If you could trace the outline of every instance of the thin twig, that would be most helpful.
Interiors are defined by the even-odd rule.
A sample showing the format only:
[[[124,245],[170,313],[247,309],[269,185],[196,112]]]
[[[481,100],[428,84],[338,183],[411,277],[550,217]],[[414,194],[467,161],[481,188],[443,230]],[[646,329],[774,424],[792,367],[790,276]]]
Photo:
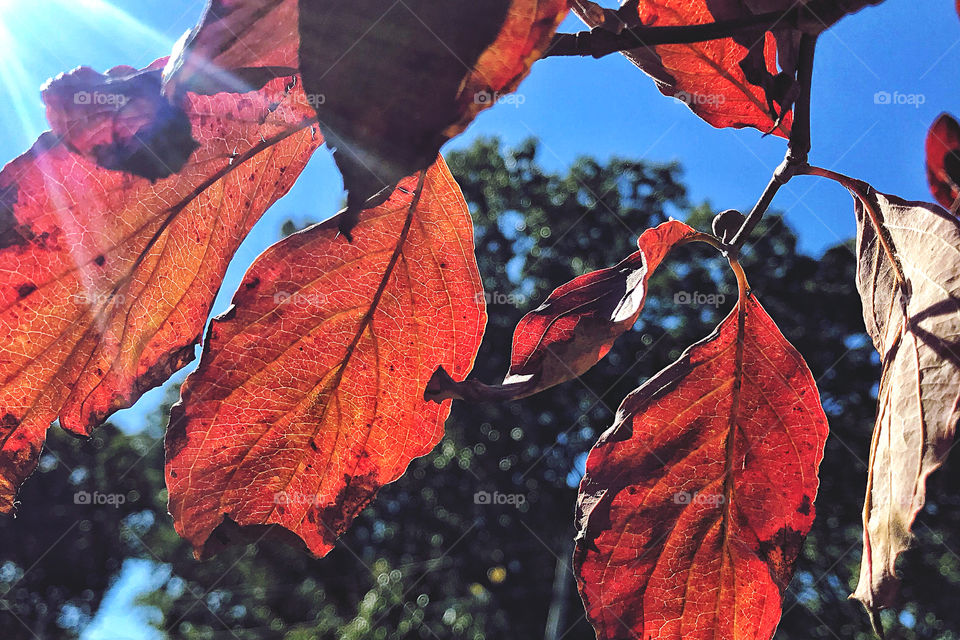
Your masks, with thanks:
[[[811,145],[810,112],[814,58],[817,36],[805,34],[801,38],[797,76],[800,92],[794,107],[794,119],[784,161],[778,167],[756,204],[747,216],[742,226],[729,244],[729,252],[734,258],[738,255],[743,245],[762,218],[780,187],[788,182],[801,169],[807,166],[807,161]]]

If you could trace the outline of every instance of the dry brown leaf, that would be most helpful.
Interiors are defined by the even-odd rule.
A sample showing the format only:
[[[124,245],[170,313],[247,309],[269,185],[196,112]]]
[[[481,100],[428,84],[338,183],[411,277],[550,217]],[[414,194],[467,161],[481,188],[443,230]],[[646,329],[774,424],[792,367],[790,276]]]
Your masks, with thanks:
[[[876,618],[878,610],[892,606],[898,583],[895,567],[896,558],[911,544],[913,521],[924,504],[926,478],[942,464],[953,443],[960,396],[960,222],[941,208],[932,204],[905,201],[896,197],[873,192],[859,195],[857,205],[859,266],[856,282],[863,302],[865,325],[883,362],[864,513],[864,547],[859,584],[854,594]],[[871,210],[881,228],[886,248],[871,220]],[[887,250],[896,258],[897,266],[890,260]]]

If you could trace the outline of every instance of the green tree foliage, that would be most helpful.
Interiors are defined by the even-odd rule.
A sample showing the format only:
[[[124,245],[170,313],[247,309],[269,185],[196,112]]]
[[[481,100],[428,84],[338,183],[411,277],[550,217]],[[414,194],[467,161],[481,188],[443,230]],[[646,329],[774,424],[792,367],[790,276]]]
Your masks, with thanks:
[[[536,638],[593,639],[569,570],[576,486],[586,450],[611,422],[621,398],[680,354],[684,346],[706,335],[732,306],[736,288],[725,265],[710,250],[687,246],[693,260],[673,260],[653,277],[648,303],[635,330],[619,340],[610,355],[579,380],[517,403],[477,406],[455,404],[444,441],[431,454],[415,461],[403,479],[385,488],[328,557],[316,561],[299,550],[272,544],[231,549],[202,564],[175,534],[165,510],[160,441],[168,405],[141,434],[126,435],[109,426],[88,442],[76,441],[54,429],[38,472],[25,485],[19,517],[0,521],[0,617],[6,638],[73,637],[89,622],[126,559],[141,558],[155,562],[165,584],[142,598],[142,605],[154,608],[158,628],[177,638],[357,638]],[[533,140],[505,152],[496,140],[485,140],[447,157],[474,214],[479,262],[489,300],[490,321],[473,376],[491,383],[503,375],[513,326],[553,288],[579,274],[613,264],[633,250],[640,231],[674,216],[706,230],[713,214],[709,207],[688,205],[678,167],[621,159],[580,159],[564,172],[545,171]],[[778,216],[768,216],[742,258],[753,288],[785,334],[807,359],[820,387],[832,431],[823,465],[817,518],[789,590],[778,638],[869,638],[868,624],[848,595],[855,584],[859,559],[860,519],[878,372],[877,358],[865,334],[854,282],[855,260],[849,243],[829,249],[819,260],[795,252],[796,237]],[[950,594],[960,585],[960,520],[956,465],[949,465],[932,479],[928,505],[917,529],[924,542],[905,556],[904,614],[886,616],[893,638],[955,638],[960,619]],[[123,495],[118,505],[77,504],[78,494]]]

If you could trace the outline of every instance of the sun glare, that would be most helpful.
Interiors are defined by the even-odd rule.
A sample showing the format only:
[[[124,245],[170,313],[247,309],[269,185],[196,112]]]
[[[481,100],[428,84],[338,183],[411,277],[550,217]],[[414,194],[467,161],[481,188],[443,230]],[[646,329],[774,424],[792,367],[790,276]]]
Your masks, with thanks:
[[[156,48],[164,53],[168,52],[174,41],[169,37],[147,26],[123,10],[116,7],[106,0],[53,0],[66,11],[73,13],[78,16],[87,16],[100,25],[108,24],[114,28],[119,27],[126,32],[143,40],[146,48],[152,49]]]
[[[173,45],[173,38],[145,24],[108,0],[49,0],[41,3],[18,0],[0,0],[0,89],[0,107],[19,122],[21,135],[30,143],[46,126],[38,91],[45,78],[61,71],[68,71],[78,64],[89,64],[103,71],[118,64],[144,65],[169,53]],[[87,54],[94,43],[99,48],[98,55]],[[59,34],[57,38],[48,38],[49,33]],[[8,128],[13,123],[7,119],[4,123]]]
[[[0,22],[0,51],[4,51],[4,55],[0,62],[0,87],[5,94],[6,100],[12,103],[12,109],[22,128],[22,135],[28,140],[32,140],[41,129],[37,126],[38,119],[36,105],[27,96],[35,94],[34,84],[30,79],[30,75],[25,69],[18,56],[18,44],[13,36],[4,23]],[[0,0],[0,5],[9,4],[8,0]],[[32,89],[34,90],[32,94],[26,93]]]

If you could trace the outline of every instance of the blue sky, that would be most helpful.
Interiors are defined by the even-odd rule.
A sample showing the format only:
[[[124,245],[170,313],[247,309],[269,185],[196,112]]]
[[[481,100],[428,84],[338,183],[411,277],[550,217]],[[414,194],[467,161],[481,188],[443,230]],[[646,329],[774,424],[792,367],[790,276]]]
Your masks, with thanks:
[[[869,181],[878,189],[911,199],[930,200],[924,176],[923,145],[927,128],[941,111],[960,113],[957,80],[960,76],[960,24],[952,0],[889,0],[844,20],[820,38],[814,82],[811,162]],[[522,104],[502,104],[482,114],[466,133],[449,144],[448,149],[463,147],[479,136],[499,136],[509,145],[534,134],[542,140],[542,163],[558,170],[580,155],[641,157],[653,161],[680,161],[693,202],[708,201],[718,209],[751,207],[784,154],[784,142],[749,130],[717,130],[702,122],[681,103],[662,96],[648,78],[619,55],[603,59],[556,58],[537,62],[529,79],[521,86]],[[202,0],[0,0],[0,155],[0,165],[22,153],[46,127],[39,89],[47,78],[82,64],[102,71],[121,63],[140,67],[167,54],[174,41],[200,17]],[[342,201],[340,180],[326,150],[319,151],[292,192],[269,211],[244,244],[231,267],[214,311],[222,312],[252,259],[277,239],[282,221],[322,220],[335,213]],[[801,250],[816,253],[853,235],[855,228],[851,200],[844,190],[822,179],[800,177],[782,189],[774,203],[799,233]],[[116,419],[126,429],[136,430],[161,396],[155,391]],[[876,92],[916,95],[919,105],[875,104]],[[573,18],[562,27],[566,32],[582,28]],[[130,606],[116,605],[112,615]]]

